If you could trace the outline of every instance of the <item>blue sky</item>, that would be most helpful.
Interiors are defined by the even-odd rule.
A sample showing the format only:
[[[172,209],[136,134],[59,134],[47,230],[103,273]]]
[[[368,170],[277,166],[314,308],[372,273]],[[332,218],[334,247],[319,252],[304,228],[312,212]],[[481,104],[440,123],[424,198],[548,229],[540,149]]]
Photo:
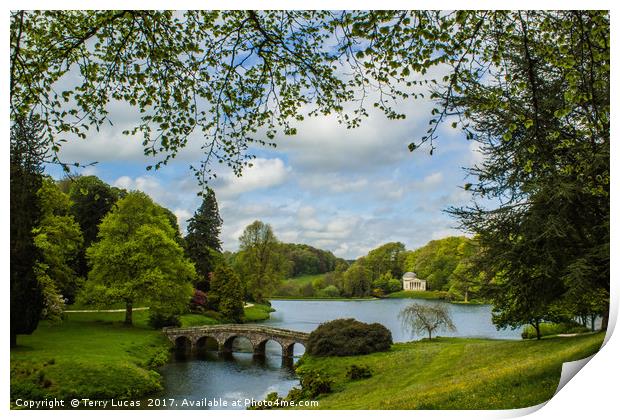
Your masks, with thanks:
[[[240,179],[225,168],[218,169],[218,178],[212,183],[224,222],[222,233],[224,249],[234,251],[238,249],[238,238],[246,225],[257,219],[271,224],[277,237],[282,241],[308,244],[330,250],[342,258],[357,258],[385,242],[400,241],[412,250],[431,240],[465,233],[454,229],[456,221],[442,211],[448,207],[466,204],[471,197],[461,188],[466,182],[464,167],[469,167],[482,159],[473,143],[467,141],[460,131],[445,123],[440,130],[434,154],[430,156],[427,149],[421,148],[412,153],[406,148],[409,143],[420,138],[426,130],[431,105],[422,101],[408,101],[398,105],[408,116],[405,120],[391,121],[378,111],[372,110],[360,128],[347,129],[330,116],[310,118],[298,124],[298,135],[277,137],[278,148],[259,148],[251,150],[257,157]],[[78,173],[95,174],[109,184],[131,190],[138,189],[150,194],[154,200],[172,210],[177,216],[182,229],[201,202],[196,193],[199,188],[189,165],[200,162],[202,139],[195,135],[184,150],[167,166],[157,171],[146,171],[146,166],[154,161],[143,156],[141,139],[124,136],[121,132],[137,120],[137,116],[120,104],[112,104],[110,110],[114,125],[90,133],[86,140],[71,140],[62,147],[61,158],[66,161],[99,162],[96,166],[80,169]],[[47,172],[57,177],[61,174],[58,168],[50,167]]]

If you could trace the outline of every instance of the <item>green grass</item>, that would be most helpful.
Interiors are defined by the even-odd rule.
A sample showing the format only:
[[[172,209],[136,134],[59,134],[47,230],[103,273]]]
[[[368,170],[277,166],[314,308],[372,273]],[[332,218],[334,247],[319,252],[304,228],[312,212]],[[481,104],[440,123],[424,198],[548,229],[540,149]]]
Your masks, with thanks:
[[[160,375],[155,369],[168,361],[171,345],[161,332],[148,327],[148,311],[138,311],[133,313],[134,324],[131,328],[124,325],[125,312],[67,313],[65,321],[55,324],[42,321],[33,335],[19,335],[17,348],[11,349],[11,399],[76,398],[108,399],[137,398],[161,391]],[[185,314],[181,316],[182,326],[212,325],[224,322],[217,313],[209,312],[205,314]],[[244,321],[253,322],[267,319],[273,310],[269,305],[255,305],[244,309]]]
[[[258,304],[253,304],[253,306],[244,308],[244,315],[243,322],[256,322],[265,320],[270,318],[270,313],[276,311],[272,307],[268,305]]]
[[[181,324],[182,327],[188,327],[204,325],[213,325],[223,323],[219,318],[207,315],[208,314],[196,314],[190,313],[192,314],[185,314],[180,316]]]
[[[559,381],[562,363],[583,358],[595,353],[601,346],[604,334],[598,333],[584,336],[525,341],[447,338],[395,344],[390,351],[362,356],[342,357],[303,357],[298,371],[318,371],[333,378],[333,392],[318,398],[320,409],[505,409],[526,407],[542,403],[553,396]],[[346,371],[353,364],[368,366],[373,373],[372,378],[354,381],[347,379]]]
[[[34,334],[18,336],[17,347],[11,350],[11,397],[40,399],[47,397],[70,398],[133,398],[161,391],[160,376],[154,369],[168,360],[170,344],[161,333],[147,326],[148,311],[134,312],[134,327],[128,327],[123,324],[124,313],[77,313],[67,314],[67,319],[58,325],[42,321]]]
[[[205,325],[212,325],[224,323],[226,322],[217,312],[209,311],[204,314],[185,314],[180,317],[182,327],[187,327]],[[257,322],[269,319],[270,313],[276,311],[268,305],[258,304],[254,303],[253,306],[245,307],[244,310],[243,322]]]
[[[427,299],[434,300],[439,299],[443,299],[446,292],[436,291],[404,291],[404,290],[389,294],[384,297],[389,298],[406,298]]]

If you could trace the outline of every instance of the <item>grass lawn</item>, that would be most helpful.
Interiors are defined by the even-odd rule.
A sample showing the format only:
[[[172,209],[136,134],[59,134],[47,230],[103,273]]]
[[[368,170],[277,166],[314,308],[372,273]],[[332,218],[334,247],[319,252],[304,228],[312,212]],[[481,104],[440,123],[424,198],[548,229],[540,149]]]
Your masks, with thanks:
[[[438,299],[442,299],[442,292],[438,291],[406,291],[402,291],[394,292],[385,296],[387,298],[408,298],[427,299],[434,300]]]
[[[17,341],[18,346],[11,350],[11,398],[27,398],[38,399],[47,397],[70,398],[135,398],[161,390],[160,376],[154,369],[168,360],[170,343],[161,333],[147,326],[148,310],[133,313],[134,327],[127,327],[122,323],[125,313],[70,313],[64,322],[57,324],[42,321],[33,335],[19,335]]]
[[[76,398],[108,399],[113,398],[138,398],[161,391],[160,376],[156,369],[168,361],[171,345],[161,332],[148,326],[148,310],[133,312],[134,327],[128,327],[123,324],[125,312],[112,312],[66,313],[67,319],[57,324],[42,321],[33,335],[19,335],[17,341],[18,346],[10,351],[11,373],[11,399]],[[186,314],[181,316],[182,326],[211,325],[225,322],[209,314]],[[246,322],[260,321],[268,318],[273,309],[266,305],[255,305],[244,309]]]
[[[213,325],[222,323],[222,321],[218,318],[210,316],[206,314],[195,314],[192,313],[188,314],[184,314],[180,316],[181,324],[182,327],[187,327],[205,325]]]
[[[505,409],[526,407],[542,403],[553,396],[559,381],[562,363],[587,357],[599,350],[604,337],[603,332],[581,336],[519,341],[447,338],[395,344],[390,351],[363,356],[345,357],[303,357],[298,371],[315,370],[332,378],[334,392],[318,397],[320,409]],[[346,377],[347,368],[353,364],[369,366],[373,373],[371,378],[353,381]]]
[[[244,319],[243,317],[244,322],[256,322],[265,320],[270,318],[270,313],[276,311],[272,307],[268,305],[258,304],[253,304],[253,306],[247,307],[244,308]]]

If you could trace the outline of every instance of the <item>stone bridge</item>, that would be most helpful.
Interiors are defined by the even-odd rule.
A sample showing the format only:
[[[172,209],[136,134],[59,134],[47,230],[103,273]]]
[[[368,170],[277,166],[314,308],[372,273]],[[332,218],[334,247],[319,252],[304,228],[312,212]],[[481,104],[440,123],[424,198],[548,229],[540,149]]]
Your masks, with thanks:
[[[254,355],[264,355],[266,342],[270,340],[279,343],[282,349],[282,356],[286,358],[292,358],[294,345],[298,343],[305,346],[309,335],[307,333],[259,325],[237,324],[223,324],[180,328],[168,327],[163,329],[164,334],[169,338],[176,348],[194,353],[206,349],[209,337],[217,342],[218,350],[223,353],[231,353],[234,339],[238,337],[246,337],[253,346]]]

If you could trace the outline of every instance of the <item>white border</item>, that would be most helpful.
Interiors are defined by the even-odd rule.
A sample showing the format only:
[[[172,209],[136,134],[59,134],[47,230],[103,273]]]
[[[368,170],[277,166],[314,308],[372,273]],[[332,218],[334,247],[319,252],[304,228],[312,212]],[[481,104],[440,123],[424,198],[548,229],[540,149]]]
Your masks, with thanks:
[[[174,2],[158,0],[147,2],[110,0],[85,2],[73,0],[57,1],[24,0],[6,2],[6,13],[1,21],[4,47],[3,63],[4,83],[3,96],[7,105],[1,119],[5,142],[5,152],[2,156],[2,189],[5,205],[0,207],[4,222],[1,226],[3,239],[2,256],[4,272],[4,291],[1,295],[0,307],[5,311],[2,318],[3,333],[1,337],[3,357],[0,366],[3,380],[0,385],[4,399],[4,406],[10,416],[17,418],[83,418],[86,413],[78,411],[8,411],[9,391],[9,336],[8,332],[9,284],[9,210],[6,204],[9,196],[8,145],[9,119],[7,86],[9,86],[8,65],[9,59],[8,10],[15,9],[151,8],[173,8],[177,9],[200,8],[223,9],[301,9],[310,7],[318,9],[456,9],[460,8],[483,9],[612,9],[612,47],[619,45],[615,29],[617,7],[609,1],[591,0],[587,2],[570,0],[556,1],[505,0],[500,2],[478,1],[465,2],[461,1],[428,0],[408,1],[338,1],[316,0],[311,3],[297,0],[241,1],[232,2],[220,0],[204,2],[178,0]],[[617,415],[618,403],[617,386],[618,382],[620,345],[618,339],[608,334],[606,344],[601,350],[574,379],[570,380],[547,404],[523,410],[491,411],[339,411],[335,414],[339,417],[362,419],[388,416],[397,418],[470,419],[512,418],[529,414],[531,419],[588,418],[610,418],[613,413]],[[318,416],[332,416],[333,412],[291,411],[214,412],[190,411],[176,414],[158,411],[130,411],[132,417],[169,418],[171,414],[188,418],[222,417],[233,418],[250,416],[254,418],[314,418]],[[610,318],[610,332],[617,319],[618,307],[617,259],[612,258],[612,304]],[[618,61],[615,47],[612,56],[612,110],[616,110]],[[88,411],[88,417],[95,419],[107,419],[112,415],[126,415],[125,413],[105,411]],[[612,222],[611,256],[617,255],[618,230],[616,224]],[[619,214],[617,202],[617,188],[612,183],[612,214]],[[612,178],[617,179],[617,166],[612,160]],[[612,115],[612,134],[617,132],[618,124]],[[612,156],[618,156],[618,146],[612,142]]]

